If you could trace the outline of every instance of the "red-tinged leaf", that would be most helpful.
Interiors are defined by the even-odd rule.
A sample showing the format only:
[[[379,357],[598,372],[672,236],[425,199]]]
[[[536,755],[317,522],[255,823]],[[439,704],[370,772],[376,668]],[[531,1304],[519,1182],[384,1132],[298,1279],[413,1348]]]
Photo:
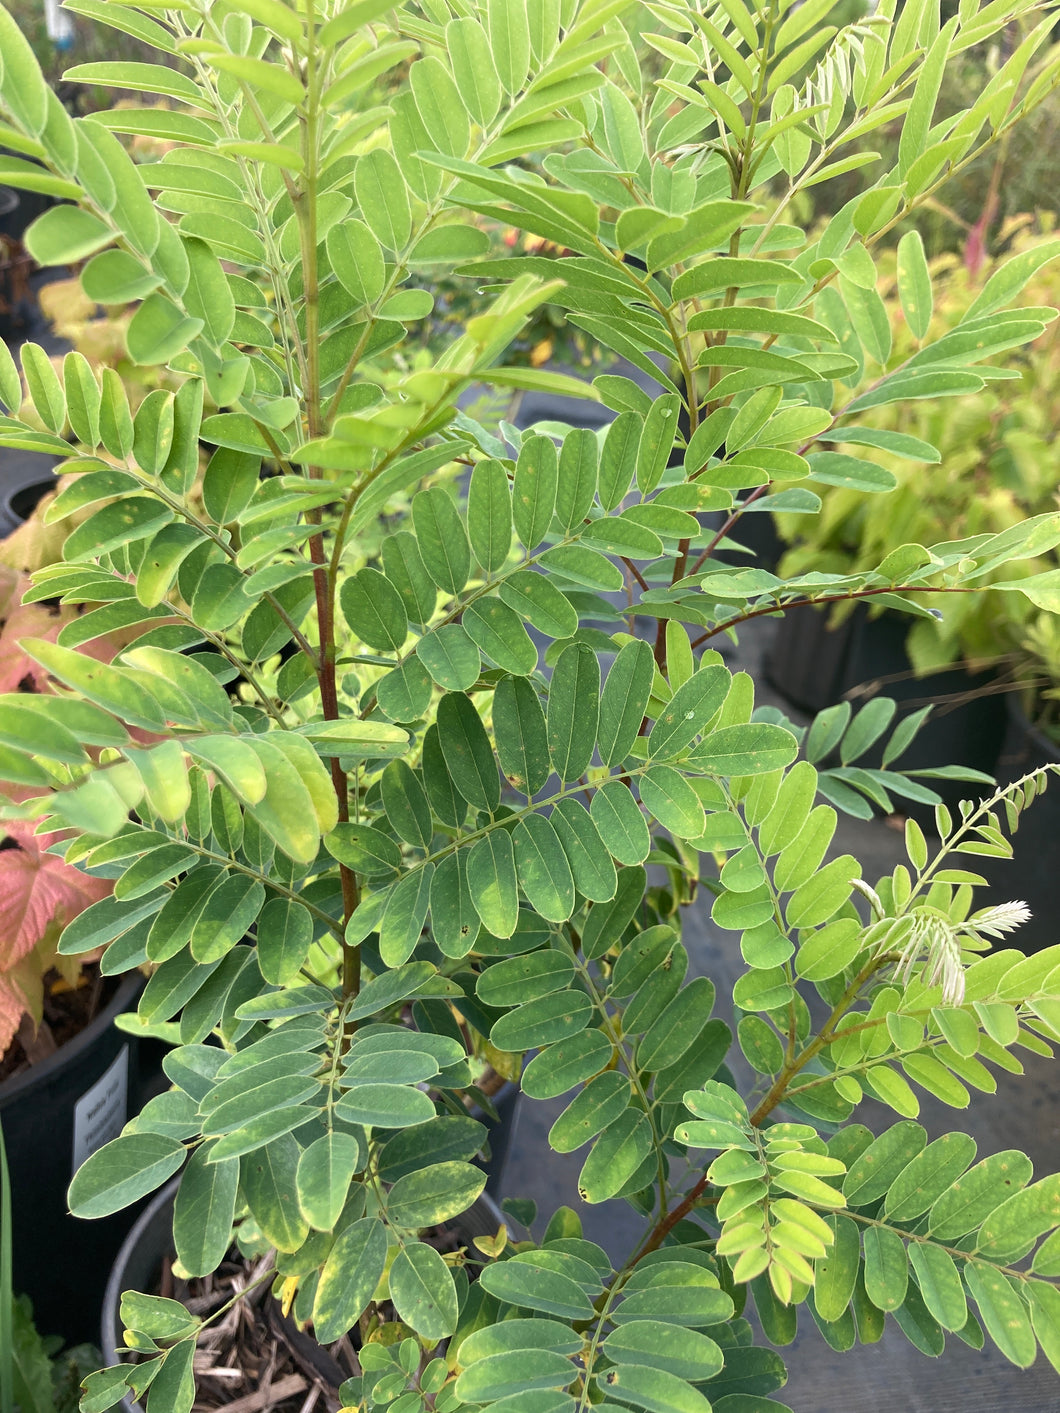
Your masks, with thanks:
[[[44,851],[58,838],[58,834],[34,835],[31,822],[13,821],[6,825],[5,847],[0,850],[0,916],[5,920],[0,935],[0,975],[8,972],[39,943],[51,928],[57,936],[62,928],[92,903],[108,895],[112,887],[111,882],[88,877],[56,855]]]

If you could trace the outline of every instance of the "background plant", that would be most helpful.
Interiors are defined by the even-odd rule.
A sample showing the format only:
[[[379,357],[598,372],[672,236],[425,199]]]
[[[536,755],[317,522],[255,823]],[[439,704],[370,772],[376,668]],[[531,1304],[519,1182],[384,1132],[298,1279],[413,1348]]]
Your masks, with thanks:
[[[890,404],[871,411],[865,422],[874,429],[913,436],[932,469],[882,447],[877,456],[898,482],[881,517],[858,492],[835,486],[825,493],[821,513],[813,518],[778,515],[780,533],[794,544],[779,568],[785,575],[808,567],[835,573],[876,563],[903,543],[928,543],[951,535],[966,538],[1010,529],[1028,517],[1055,510],[1060,473],[1052,430],[1058,415],[1058,348],[1055,325],[1050,325],[1004,370],[1007,375],[955,404],[922,399],[911,405]],[[941,618],[911,624],[907,647],[913,664],[923,672],[958,659],[1003,661],[1015,653],[1034,610],[1025,601],[986,592],[954,601]],[[942,340],[957,329],[996,262],[975,274],[952,255],[931,261],[935,294],[933,317],[923,340]],[[1013,255],[1046,256],[1023,295],[1029,307],[1050,308],[1057,302],[1057,267],[1051,263],[1058,246],[1049,221],[1040,231],[1028,216],[1003,231]],[[883,263],[879,289],[889,316],[895,358],[913,359],[922,346],[903,317],[899,283],[892,259]],[[1021,564],[1019,573],[1043,572],[1056,565],[1051,551],[1038,561]],[[860,388],[871,389],[880,365],[867,355]]]
[[[662,77],[645,84],[622,0],[292,9],[277,0],[99,13],[177,58],[176,67],[111,75],[182,104],[69,119],[3,10],[0,106],[27,164],[0,170],[74,202],[46,213],[26,236],[41,263],[80,261],[89,298],[137,305],[125,335],[131,359],[183,375],[130,409],[119,378],[73,357],[61,376],[29,346],[21,366],[44,431],[20,419],[20,370],[0,362],[1,440],[70,458],[82,472],[48,513],[90,510],[30,592],[96,604],[64,643],[23,642],[59,687],[43,704],[48,726],[14,748],[4,772],[32,796],[7,808],[75,830],[65,858],[115,888],[64,931],[64,953],[105,945],[110,968],[155,965],[138,1010],[144,1027],[179,1038],[164,1067],[174,1086],[80,1170],[69,1196],[84,1217],[113,1212],[185,1168],[173,1224],[178,1258],[190,1275],[214,1269],[245,1212],[275,1249],[282,1296],[326,1343],[393,1305],[392,1351],[368,1349],[347,1404],[569,1410],[601,1403],[700,1410],[783,1382],[780,1357],[756,1348],[741,1313],[749,1286],[770,1340],[785,1343],[805,1302],[837,1348],[874,1335],[889,1312],[919,1348],[990,1336],[1017,1365],[1058,1354],[1056,1183],[1013,1154],[980,1162],[961,1134],[926,1145],[917,1088],[959,1106],[1019,1044],[1040,1051],[1059,1036],[1060,953],[979,955],[1025,916],[1021,905],[975,911],[968,855],[1008,853],[1004,831],[1047,782],[1040,771],[955,818],[940,808],[938,855],[908,826],[908,866],[868,885],[848,854],[824,863],[837,821],[790,729],[756,717],[751,679],[728,671],[710,642],[755,616],[858,596],[916,613],[1060,542],[1060,519],[1044,513],[999,534],[900,548],[858,573],[777,576],[715,564],[713,548],[743,514],[771,508],[817,513],[822,484],[886,494],[896,479],[862,448],[923,456],[904,435],[860,421],[871,407],[980,392],[1001,357],[1043,333],[1055,310],[1010,308],[1048,252],[1016,257],[990,276],[953,334],[892,358],[873,249],[1056,87],[1056,63],[1027,69],[1050,29],[1030,6],[964,7],[948,22],[917,2],[834,34],[815,5],[650,6]],[[484,1181],[470,1162],[484,1137],[461,1105],[470,1083],[466,1026],[509,1055],[538,1051],[521,1078],[531,1099],[575,1092],[549,1139],[562,1152],[590,1145],[579,1180],[585,1201],[625,1196],[646,1216],[643,1242],[619,1268],[560,1210],[539,1242],[498,1235],[447,1262],[418,1232],[467,1208]],[[571,381],[500,359],[544,301],[664,385],[657,399],[610,373],[594,389],[618,414],[606,431],[553,437],[481,427],[454,405],[469,383],[573,392]],[[84,1413],[147,1390],[150,1411],[191,1408],[196,1317],[159,1297],[125,1294],[127,1342],[148,1357],[89,1379]],[[679,916],[705,874],[715,924],[738,935],[747,968],[733,991],[738,1045],[760,1079],[742,1096],[724,1064],[733,1039],[708,977],[686,980]],[[493,298],[429,368],[380,361],[433,306],[406,275],[456,265]],[[851,162],[848,143],[903,117],[897,164],[811,237],[783,217],[802,189]],[[1028,38],[962,114],[933,118],[945,63],[1019,15],[1035,15]],[[573,252],[568,258],[489,259],[475,217],[502,220]],[[903,316],[925,340],[932,281],[919,243],[902,248]],[[815,722],[814,757],[847,730],[849,752],[888,724],[874,711]],[[1056,612],[1057,576],[1015,573],[992,585]],[[877,1139],[851,1118],[866,1093],[890,1103],[900,1120]],[[93,664],[79,648],[116,626],[139,636],[112,664]],[[115,133],[175,143],[152,170],[134,164]],[[408,524],[379,536],[378,515],[408,494]],[[383,73],[409,66],[382,104],[360,104]],[[882,366],[872,389],[856,392],[866,352]],[[724,512],[722,531],[702,531],[703,510]]]

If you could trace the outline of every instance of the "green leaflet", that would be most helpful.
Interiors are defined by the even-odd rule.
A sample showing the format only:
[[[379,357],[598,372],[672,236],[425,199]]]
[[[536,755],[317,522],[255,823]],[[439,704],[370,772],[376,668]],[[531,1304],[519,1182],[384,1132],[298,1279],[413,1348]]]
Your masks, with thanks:
[[[386,576],[371,568],[364,568],[343,583],[340,594],[342,611],[352,631],[366,644],[383,652],[399,652],[404,643],[408,628],[408,618],[401,595]]]
[[[411,1230],[437,1225],[458,1215],[469,1207],[482,1190],[487,1176],[481,1170],[468,1163],[448,1161],[425,1166],[398,1179],[390,1191],[387,1204],[387,1216],[393,1223]]]
[[[597,656],[587,645],[576,643],[565,649],[556,662],[549,691],[547,717],[547,735],[549,751],[554,768],[562,781],[577,780],[589,764],[596,742],[600,695],[600,671]]]
[[[669,759],[678,754],[700,733],[722,705],[730,688],[731,676],[722,666],[706,666],[695,673],[680,685],[656,721],[648,738],[648,753],[651,758]]]
[[[497,684],[493,704],[493,725],[501,768],[511,785],[528,797],[538,792],[545,784],[551,771],[548,737],[545,716],[538,696],[531,684],[521,677],[506,677]]]
[[[560,840],[548,819],[538,814],[529,814],[519,822],[512,836],[519,884],[535,912],[552,922],[564,922],[572,915],[575,903],[575,887],[572,872]]]
[[[173,1234],[179,1260],[191,1275],[204,1275],[213,1271],[228,1249],[238,1189],[239,1165],[235,1158],[212,1164],[205,1161],[209,1151],[208,1146],[194,1151],[183,1174],[174,1207]]]
[[[359,305],[373,305],[382,294],[385,283],[385,267],[383,253],[378,239],[364,222],[356,219],[348,219],[331,227],[326,236],[327,253],[333,270],[343,287]]]
[[[952,1182],[932,1204],[928,1219],[930,1234],[945,1242],[976,1229],[1007,1197],[1027,1184],[1032,1174],[1032,1164],[1026,1156],[1014,1150],[1007,1150],[984,1159]]]
[[[533,435],[523,439],[516,465],[512,493],[512,506],[516,533],[521,543],[529,550],[534,550],[543,538],[551,522],[555,508],[559,474],[558,457],[555,444],[550,437]]]
[[[520,570],[503,580],[498,591],[501,599],[534,627],[551,638],[560,639],[572,636],[577,630],[579,621],[577,612],[567,597],[544,575],[531,570]]]
[[[553,1124],[548,1137],[549,1144],[555,1151],[565,1153],[574,1151],[606,1129],[624,1113],[629,1104],[631,1093],[630,1082],[626,1076],[615,1071],[605,1071],[587,1084]]]
[[[318,1339],[323,1341],[337,1339],[354,1325],[367,1306],[383,1274],[387,1251],[386,1229],[377,1218],[362,1218],[345,1229],[334,1245],[322,1270],[314,1298],[313,1319]]]
[[[433,823],[426,793],[418,777],[404,761],[393,761],[384,770],[381,780],[382,801],[389,823],[400,838],[419,848],[428,848],[433,832]]]
[[[533,672],[538,663],[538,650],[521,622],[518,614],[501,599],[491,595],[476,600],[467,606],[462,618],[462,626],[467,634],[485,656],[505,671],[524,676]]]
[[[576,888],[587,898],[594,901],[606,901],[614,897],[617,889],[617,873],[589,813],[577,799],[568,797],[558,801],[550,818],[570,865]]]
[[[421,935],[427,915],[434,864],[428,863],[420,868],[403,876],[390,891],[379,927],[379,952],[388,968],[400,967],[409,960]]]
[[[968,1317],[964,1288],[957,1266],[950,1254],[941,1247],[928,1242],[922,1243],[911,1241],[908,1247],[908,1255],[912,1271],[926,1306],[931,1314],[945,1330],[956,1332],[963,1329]]]
[[[1000,1271],[981,1262],[969,1261],[965,1267],[964,1277],[985,1328],[1007,1359],[1021,1368],[1029,1367],[1036,1355],[1036,1343],[1029,1313],[1015,1282]]]
[[[607,849],[621,865],[641,864],[651,850],[651,838],[647,823],[630,789],[619,781],[613,780],[605,783],[594,792],[590,804],[590,815]]]
[[[586,1202],[597,1203],[614,1196],[636,1175],[653,1150],[651,1125],[646,1115],[628,1108],[596,1142],[579,1175],[579,1194]]]
[[[618,506],[628,490],[637,469],[638,453],[643,423],[639,415],[633,412],[621,412],[609,428],[601,450],[599,470],[599,500],[605,510],[612,511]]]
[[[654,665],[651,649],[647,643],[637,640],[626,644],[620,651],[609,671],[599,703],[599,747],[602,760],[608,765],[618,764],[629,752],[639,733],[652,689]]]
[[[468,886],[466,869],[467,851],[462,850],[441,860],[436,867],[431,881],[429,898],[432,937],[446,956],[457,958],[465,956],[474,944],[479,931],[479,917]]]
[[[100,1148],[82,1165],[71,1184],[68,1198],[72,1212],[84,1217],[102,1217],[116,1211],[157,1188],[183,1166],[185,1154],[183,1144],[158,1134],[143,1133],[118,1137]]]
[[[976,1144],[970,1136],[959,1133],[948,1133],[933,1141],[904,1168],[891,1184],[886,1195],[884,1210],[890,1219],[907,1221],[927,1211],[952,1181],[968,1168],[975,1156]]]
[[[365,1146],[355,1134],[332,1130],[303,1150],[298,1161],[296,1179],[300,1209],[308,1224],[318,1231],[331,1232],[341,1216],[353,1174],[361,1169],[366,1159]]]
[[[434,630],[418,642],[416,647],[417,655],[436,684],[449,692],[463,691],[474,685],[478,678],[481,666],[478,648],[463,625],[450,624]]]
[[[908,1280],[908,1263],[904,1244],[898,1233],[888,1227],[869,1227],[863,1234],[865,1257],[865,1288],[869,1298],[878,1309],[892,1312],[901,1306],[905,1298]]]
[[[580,992],[561,992],[550,994],[520,1006],[504,1016],[494,1024],[489,1039],[497,1048],[515,1053],[563,1041],[586,1029],[594,1007],[589,998]]]
[[[606,1065],[613,1052],[611,1044],[599,1030],[583,1030],[567,1040],[552,1045],[532,1060],[523,1075],[522,1085],[525,1092],[536,1098],[552,1098],[589,1079]]]
[[[493,812],[500,801],[500,778],[496,760],[484,726],[470,699],[461,693],[448,693],[439,702],[437,719],[439,739],[447,768],[457,789],[472,807]]]
[[[417,1241],[402,1248],[392,1264],[389,1274],[389,1292],[399,1317],[425,1338],[435,1341],[453,1333],[458,1315],[458,1301],[452,1273],[435,1249]]]
[[[423,563],[435,584],[447,594],[456,596],[465,585],[470,572],[471,554],[466,532],[453,502],[447,493],[438,486],[418,493],[412,501],[412,518]]]
[[[502,568],[510,554],[512,529],[512,498],[506,471],[499,461],[486,458],[476,463],[469,482],[467,523],[470,542],[476,559],[486,574],[494,574]]]
[[[575,428],[565,436],[559,454],[559,472],[556,496],[556,515],[563,529],[569,533],[575,530],[586,517],[595,497],[598,473],[599,445],[593,432],[586,428]]]
[[[505,830],[494,829],[472,846],[468,853],[466,866],[468,888],[472,902],[484,926],[495,936],[506,938],[512,936],[518,920],[518,884],[512,838]]]

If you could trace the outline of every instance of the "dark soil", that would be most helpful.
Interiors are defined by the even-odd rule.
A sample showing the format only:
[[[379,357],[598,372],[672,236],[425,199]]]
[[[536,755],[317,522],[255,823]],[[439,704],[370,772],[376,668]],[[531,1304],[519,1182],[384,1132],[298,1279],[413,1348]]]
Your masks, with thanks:
[[[0,1084],[48,1057],[87,1027],[108,1004],[118,988],[120,978],[102,976],[96,963],[84,967],[77,985],[71,987],[53,970],[46,975],[42,1023],[36,1031],[30,1018],[25,1016],[15,1037],[0,1059]]]

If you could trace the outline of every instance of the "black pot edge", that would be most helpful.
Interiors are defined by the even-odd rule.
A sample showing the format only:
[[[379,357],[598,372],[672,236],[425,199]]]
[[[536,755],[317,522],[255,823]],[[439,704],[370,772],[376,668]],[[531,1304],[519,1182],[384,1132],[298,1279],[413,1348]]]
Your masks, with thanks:
[[[128,1009],[144,984],[144,978],[136,971],[125,977],[108,1006],[72,1040],[58,1049],[54,1054],[22,1073],[0,1083],[0,1113],[9,1104],[39,1083],[46,1082],[52,1075],[77,1062],[84,1051],[91,1047],[100,1034],[111,1026],[118,1014]]]
[[[164,1235],[172,1227],[166,1212],[173,1204],[181,1179],[179,1174],[157,1193],[140,1215],[128,1234],[115,1259],[108,1281],[102,1306],[100,1347],[108,1367],[124,1362],[122,1355],[128,1352],[119,1342],[120,1320],[119,1316],[121,1295],[125,1285],[124,1273],[141,1244],[155,1231]],[[493,1198],[483,1192],[471,1207],[456,1220],[469,1236],[493,1236],[506,1219]],[[142,1413],[141,1406],[127,1394],[119,1406],[126,1413]],[[155,1239],[157,1245],[169,1244],[159,1242],[156,1234]]]
[[[1007,706],[1010,719],[1028,738],[1041,754],[1043,764],[1052,763],[1060,763],[1060,745],[1050,737],[1028,717],[1016,693],[1009,693],[1007,700]]]

